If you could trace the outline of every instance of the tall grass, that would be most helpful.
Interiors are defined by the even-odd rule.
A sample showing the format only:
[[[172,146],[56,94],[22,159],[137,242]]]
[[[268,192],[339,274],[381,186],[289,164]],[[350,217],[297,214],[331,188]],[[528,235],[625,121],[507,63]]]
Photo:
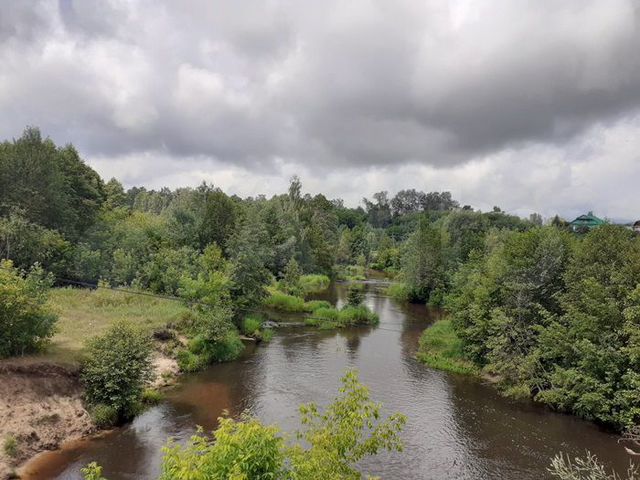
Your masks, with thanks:
[[[311,317],[307,318],[305,322],[307,325],[320,327],[321,329],[342,328],[349,326],[366,325],[375,325],[379,323],[379,318],[377,314],[368,309],[365,305],[353,306],[348,305],[340,310],[332,307],[322,307],[313,311]]]
[[[320,292],[327,289],[330,283],[330,279],[328,276],[320,274],[310,274],[306,275],[303,275],[300,277],[299,284],[304,294],[315,293]]]
[[[321,307],[330,306],[329,302],[317,300],[305,302],[303,298],[272,290],[270,296],[264,300],[263,305],[269,308],[280,311],[289,312],[309,313]]]
[[[392,283],[386,290],[386,294],[392,298],[400,302],[409,302],[410,298],[410,288],[404,283],[401,282],[397,283]]]
[[[425,330],[422,335],[419,342],[419,350],[417,356],[419,360],[433,368],[460,374],[471,375],[479,375],[479,369],[464,357],[462,340],[457,336],[450,319],[444,319],[436,322]]]

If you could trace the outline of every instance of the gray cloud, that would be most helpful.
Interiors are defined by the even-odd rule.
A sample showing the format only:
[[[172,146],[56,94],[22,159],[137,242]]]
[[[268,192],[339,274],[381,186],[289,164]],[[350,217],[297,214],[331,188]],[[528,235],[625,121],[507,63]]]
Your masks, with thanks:
[[[556,188],[571,188],[571,165],[593,161],[590,168],[605,167],[607,154],[587,140],[595,129],[630,131],[638,139],[636,116],[640,110],[640,9],[634,0],[596,0],[550,1],[498,0],[485,2],[429,0],[322,2],[283,0],[250,2],[150,2],[44,0],[37,2],[4,2],[0,19],[0,132],[16,137],[26,124],[37,125],[58,142],[73,142],[88,159],[95,159],[106,170],[125,159],[151,166],[148,170],[132,166],[130,179],[149,184],[171,180],[167,172],[191,169],[181,179],[207,174],[214,164],[225,171],[244,171],[267,178],[297,168],[310,176],[345,172],[357,176],[413,167],[417,188],[440,188],[427,182],[475,168],[499,171],[500,184],[484,194],[517,203],[514,208],[574,208],[563,193],[563,204],[530,206],[509,189],[509,183],[533,190],[537,185],[518,180],[527,164],[539,164],[541,155],[560,155],[565,177],[552,179]],[[453,185],[462,193],[474,190],[469,176]],[[417,176],[416,172],[425,168],[445,173]],[[397,187],[389,174],[381,188]],[[637,164],[637,157],[626,155],[626,161]],[[350,195],[336,187],[336,195]],[[640,175],[640,166],[630,170]]]

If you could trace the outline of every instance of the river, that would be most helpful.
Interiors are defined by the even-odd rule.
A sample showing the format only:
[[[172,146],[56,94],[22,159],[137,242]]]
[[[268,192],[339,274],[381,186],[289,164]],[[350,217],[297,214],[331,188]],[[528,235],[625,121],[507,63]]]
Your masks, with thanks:
[[[493,387],[477,380],[430,369],[413,359],[419,337],[424,328],[440,316],[442,312],[417,305],[400,305],[384,295],[381,283],[373,282],[366,285],[365,302],[380,315],[380,326],[325,332],[299,327],[280,328],[270,344],[249,347],[241,359],[231,363],[215,365],[200,373],[183,377],[179,386],[171,390],[161,404],[148,410],[129,425],[98,438],[77,442],[59,451],[45,453],[29,464],[24,473],[28,480],[78,479],[80,468],[93,460],[104,466],[104,475],[111,480],[156,478],[159,472],[162,446],[169,436],[183,441],[193,433],[195,424],[209,430],[215,428],[217,419],[226,409],[232,416],[247,411],[266,422],[276,422],[289,431],[297,427],[297,405],[311,400],[325,405],[336,395],[340,378],[347,369],[356,367],[375,400],[383,402],[386,413],[401,412],[409,417],[403,436],[405,452],[379,455],[362,463],[362,472],[388,479],[547,479],[550,458],[560,451],[576,456],[588,449],[607,465],[623,472],[630,463],[616,437],[592,424],[567,415],[556,414],[530,402],[513,401],[500,397]],[[345,301],[347,291],[344,285],[336,284],[320,297],[339,304]]]

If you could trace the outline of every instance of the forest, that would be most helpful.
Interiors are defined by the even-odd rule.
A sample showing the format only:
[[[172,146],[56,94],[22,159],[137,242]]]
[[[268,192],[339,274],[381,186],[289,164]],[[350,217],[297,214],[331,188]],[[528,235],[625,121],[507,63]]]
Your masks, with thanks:
[[[0,331],[0,358],[44,350],[55,329],[56,317],[44,305],[51,287],[106,286],[181,298],[187,307],[180,324],[191,340],[188,347],[176,352],[182,369],[191,372],[209,363],[236,358],[242,348],[239,333],[269,339],[260,312],[263,307],[311,314],[307,323],[328,329],[360,324],[376,324],[378,317],[364,306],[355,287],[347,305],[338,311],[326,303],[305,301],[305,294],[336,280],[363,280],[372,269],[394,279],[387,293],[400,302],[422,303],[446,309],[447,318],[424,332],[419,356],[428,364],[492,377],[504,395],[531,399],[623,432],[640,423],[640,237],[625,227],[608,224],[581,235],[570,232],[559,216],[546,223],[536,213],[526,220],[495,207],[486,213],[458,203],[449,192],[402,190],[392,197],[383,191],[363,200],[363,207],[347,208],[342,200],[304,193],[300,179],[292,177],[288,191],[278,195],[240,198],[210,184],[174,189],[125,188],[117,179],[104,180],[84,162],[73,145],[58,146],[35,128],[27,128],[20,138],[0,144]],[[84,374],[90,400],[106,425],[135,414],[135,402],[145,393],[138,385],[148,376],[147,341],[122,323],[108,333],[108,345],[119,345],[132,356],[130,377],[140,380],[105,393],[101,386],[112,374],[103,365],[118,361],[101,342],[91,343]],[[450,348],[445,359],[433,352],[437,333]],[[170,450],[168,460],[179,470],[178,450]]]

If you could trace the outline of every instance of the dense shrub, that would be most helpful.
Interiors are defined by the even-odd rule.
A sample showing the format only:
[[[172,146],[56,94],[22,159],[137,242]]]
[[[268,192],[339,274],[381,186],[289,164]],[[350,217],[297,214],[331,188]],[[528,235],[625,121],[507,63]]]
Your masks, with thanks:
[[[48,310],[46,306],[51,280],[40,268],[33,268],[26,276],[16,269],[10,261],[1,261],[0,269],[0,358],[16,355],[20,355],[41,349],[53,334],[56,320],[56,316]]]
[[[187,331],[192,336],[187,349],[178,352],[177,360],[181,370],[190,372],[198,370],[211,363],[231,361],[237,358],[244,349],[237,330],[230,320],[231,316],[229,310],[221,307],[215,308],[211,307],[195,311],[190,320]]]
[[[119,420],[124,420],[134,415],[139,403],[146,384],[151,379],[152,373],[151,355],[152,349],[150,338],[141,332],[130,323],[125,321],[119,321],[111,326],[105,334],[90,340],[87,346],[86,353],[82,368],[82,379],[85,386],[86,398],[89,403],[95,406],[102,404],[114,409]]]

